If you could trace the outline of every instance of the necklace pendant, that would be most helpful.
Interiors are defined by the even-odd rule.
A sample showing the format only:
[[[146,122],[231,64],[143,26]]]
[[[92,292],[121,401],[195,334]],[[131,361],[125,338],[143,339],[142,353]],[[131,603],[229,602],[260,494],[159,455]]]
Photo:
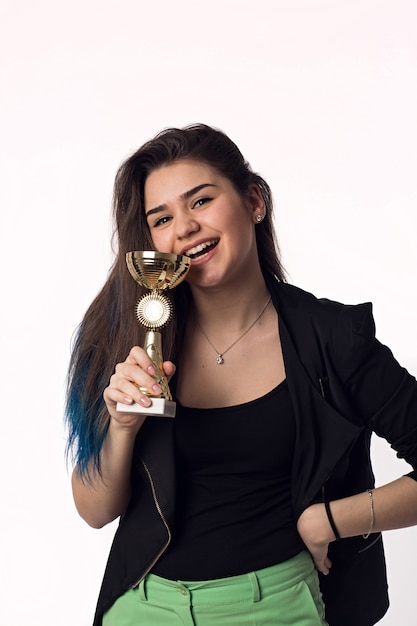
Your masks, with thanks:
[[[221,365],[222,363],[223,365],[224,361],[222,354],[219,353],[216,359],[217,364]]]

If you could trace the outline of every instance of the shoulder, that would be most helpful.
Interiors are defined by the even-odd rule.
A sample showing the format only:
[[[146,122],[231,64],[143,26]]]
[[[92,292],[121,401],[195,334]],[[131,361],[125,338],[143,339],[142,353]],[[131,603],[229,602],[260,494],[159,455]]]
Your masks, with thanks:
[[[303,351],[319,344],[322,351],[329,350],[338,354],[340,360],[349,359],[354,355],[358,358],[370,349],[375,339],[375,325],[372,310],[372,304],[368,302],[357,304],[346,304],[326,298],[320,298],[298,287],[285,283],[276,283],[272,288],[274,303],[281,319],[285,324],[293,340],[299,347],[303,346]]]
[[[299,315],[305,318],[311,317],[318,320],[322,319],[328,322],[334,321],[339,323],[344,320],[360,332],[364,324],[366,325],[367,319],[372,318],[372,303],[368,302],[356,304],[348,304],[339,302],[328,298],[318,297],[296,286],[286,283],[277,282],[273,287],[273,295],[278,306],[282,311],[289,312],[293,315]]]

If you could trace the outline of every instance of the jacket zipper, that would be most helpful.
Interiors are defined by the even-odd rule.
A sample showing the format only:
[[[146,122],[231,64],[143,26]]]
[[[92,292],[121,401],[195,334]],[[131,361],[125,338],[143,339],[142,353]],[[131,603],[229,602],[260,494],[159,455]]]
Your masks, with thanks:
[[[154,484],[150,471],[143,459],[141,461],[149,480],[152,492],[154,503],[158,513],[166,529],[168,534],[168,538],[166,543],[161,549],[140,578],[136,582],[129,587],[134,588],[138,586],[140,583],[153,567],[155,564],[166,550],[171,542],[172,534],[167,521],[163,513],[156,494],[156,490]]]

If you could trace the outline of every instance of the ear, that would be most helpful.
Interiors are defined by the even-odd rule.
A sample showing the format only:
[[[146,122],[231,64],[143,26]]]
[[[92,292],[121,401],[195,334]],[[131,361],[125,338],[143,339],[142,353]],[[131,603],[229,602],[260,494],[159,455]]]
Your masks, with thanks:
[[[251,214],[252,219],[254,223],[259,223],[264,217],[266,212],[266,208],[264,200],[261,191],[259,187],[255,182],[249,188],[247,195],[248,208]]]

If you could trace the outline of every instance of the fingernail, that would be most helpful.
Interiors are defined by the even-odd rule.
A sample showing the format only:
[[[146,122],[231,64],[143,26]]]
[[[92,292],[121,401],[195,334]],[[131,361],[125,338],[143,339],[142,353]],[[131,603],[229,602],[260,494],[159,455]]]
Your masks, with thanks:
[[[153,366],[152,364],[148,366],[147,371],[150,373],[148,374],[154,375],[156,373],[156,369],[154,365]]]
[[[152,391],[155,393],[161,393],[162,391],[162,390],[161,386],[157,383],[155,383],[152,387]]]
[[[147,408],[148,407],[151,405],[151,401],[148,397],[144,396],[142,396],[139,401],[141,405]]]
[[[124,404],[129,405],[132,403],[132,398],[128,397],[124,397]]]

